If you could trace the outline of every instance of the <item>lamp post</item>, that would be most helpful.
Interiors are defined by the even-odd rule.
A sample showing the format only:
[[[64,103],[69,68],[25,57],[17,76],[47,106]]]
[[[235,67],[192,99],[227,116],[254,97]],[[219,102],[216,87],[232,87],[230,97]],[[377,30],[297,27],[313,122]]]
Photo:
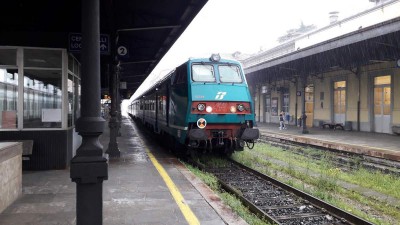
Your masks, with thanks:
[[[100,36],[100,13],[99,0],[84,0],[82,4],[82,52],[81,103],[81,117],[77,120],[76,129],[82,137],[82,143],[71,161],[70,174],[72,181],[76,183],[76,220],[78,225],[95,224],[102,224],[103,216],[103,200],[102,196],[103,180],[108,180],[108,168],[107,159],[103,152],[103,147],[99,141],[99,137],[103,132],[105,121],[101,116],[100,87],[100,48],[99,44]]]

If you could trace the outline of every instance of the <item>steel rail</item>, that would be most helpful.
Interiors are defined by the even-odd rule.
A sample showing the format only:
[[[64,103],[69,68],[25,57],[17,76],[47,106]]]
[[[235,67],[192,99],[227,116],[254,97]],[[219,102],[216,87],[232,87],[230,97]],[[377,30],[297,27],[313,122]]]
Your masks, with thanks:
[[[193,165],[198,167],[202,170],[210,173],[216,176],[222,188],[228,192],[238,197],[241,202],[252,212],[261,218],[263,218],[273,224],[286,224],[283,220],[299,219],[304,218],[319,217],[325,217],[328,213],[340,223],[332,222],[332,224],[341,224],[364,225],[371,225],[373,224],[361,218],[340,209],[332,205],[314,197],[302,191],[285,184],[273,178],[252,169],[230,159],[229,160],[230,163],[240,169],[257,178],[270,184],[275,188],[281,189],[287,192],[286,196],[290,195],[304,201],[304,204],[296,204],[288,206],[275,206],[269,205],[261,207],[257,206],[249,199],[235,186],[223,181],[218,177],[217,172],[212,170],[218,170],[218,168],[209,169],[205,165],[200,163],[196,160],[190,161]],[[312,205],[318,212],[303,213],[295,212],[292,214],[281,216],[274,216],[269,214],[268,212],[275,209],[281,209],[297,207],[298,208],[305,204]],[[267,197],[265,199],[272,200],[275,198]],[[268,193],[268,190],[264,190],[262,194]]]

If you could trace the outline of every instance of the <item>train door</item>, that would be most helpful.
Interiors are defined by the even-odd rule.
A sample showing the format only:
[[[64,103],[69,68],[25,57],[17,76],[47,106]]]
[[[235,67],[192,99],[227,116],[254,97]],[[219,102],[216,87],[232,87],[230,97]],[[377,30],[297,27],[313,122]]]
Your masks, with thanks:
[[[265,95],[265,103],[264,118],[264,122],[269,123],[271,122],[271,98],[270,94],[266,94],[268,95]]]
[[[314,102],[314,86],[312,83],[305,88],[305,112],[307,117],[306,122],[307,127],[312,127],[313,125],[313,120]]]
[[[345,123],[346,109],[346,81],[337,81],[339,82],[334,82],[334,96],[333,94],[334,102],[334,107],[333,105],[334,113],[334,122],[336,123],[340,123],[344,124]]]
[[[382,133],[390,133],[391,113],[391,75],[387,76],[379,76],[374,78],[374,116],[374,124],[375,132]]]

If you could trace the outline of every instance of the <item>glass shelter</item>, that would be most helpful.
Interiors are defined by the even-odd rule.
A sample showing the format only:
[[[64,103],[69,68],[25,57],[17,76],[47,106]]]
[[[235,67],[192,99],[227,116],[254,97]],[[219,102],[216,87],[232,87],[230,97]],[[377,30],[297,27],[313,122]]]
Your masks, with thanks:
[[[0,46],[0,141],[28,141],[33,144],[27,147],[29,154],[23,162],[23,168],[35,170],[48,169],[65,169],[80,143],[81,138],[75,131],[75,122],[80,115],[80,95],[81,91],[80,72],[80,62],[65,50],[67,49]]]
[[[0,47],[0,130],[10,129],[14,130],[37,129],[64,129],[74,126],[74,122],[80,113],[79,101],[80,99],[80,65],[77,60],[63,49],[51,49],[16,47]]]

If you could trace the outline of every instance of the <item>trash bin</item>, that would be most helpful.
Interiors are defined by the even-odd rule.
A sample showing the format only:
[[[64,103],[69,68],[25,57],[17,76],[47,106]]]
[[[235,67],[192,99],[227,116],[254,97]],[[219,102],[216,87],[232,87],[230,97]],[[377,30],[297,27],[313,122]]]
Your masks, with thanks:
[[[344,128],[344,130],[349,131],[353,130],[352,129],[352,121],[345,121]]]

